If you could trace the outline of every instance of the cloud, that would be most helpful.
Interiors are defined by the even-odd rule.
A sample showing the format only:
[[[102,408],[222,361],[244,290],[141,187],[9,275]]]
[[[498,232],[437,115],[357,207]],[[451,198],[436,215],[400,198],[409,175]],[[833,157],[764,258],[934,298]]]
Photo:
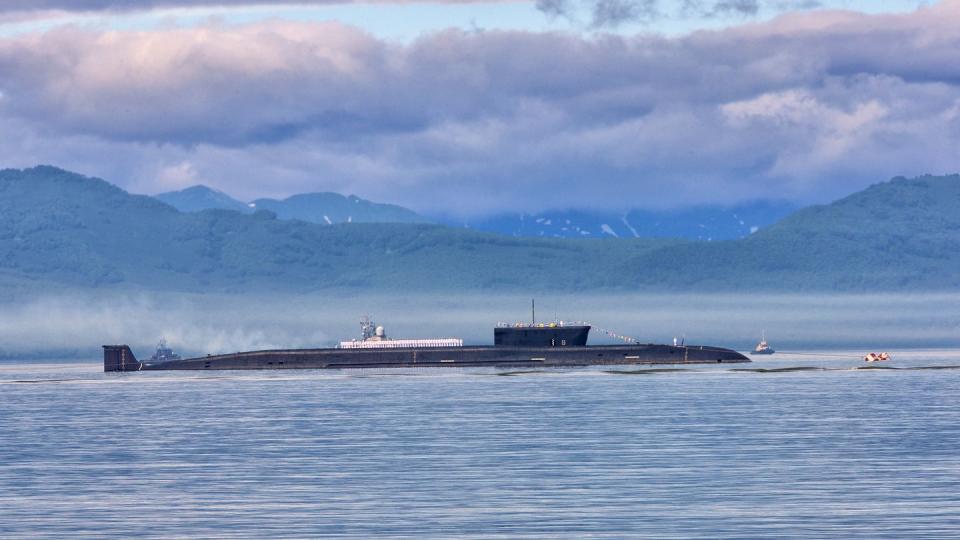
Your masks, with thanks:
[[[18,135],[0,142],[0,159],[6,167],[51,162],[103,177],[139,191],[160,191],[196,178],[242,199],[327,189],[410,206],[422,212],[451,211],[462,214],[569,207],[615,208],[731,203],[757,197],[789,198],[798,202],[823,201],[898,174],[944,173],[960,171],[960,67],[954,60],[960,50],[960,2],[953,1],[901,15],[872,16],[845,12],[811,12],[780,17],[774,21],[677,37],[455,30],[426,35],[408,44],[392,43],[343,24],[266,22],[240,26],[209,26],[138,31],[101,31],[70,27],[0,39],[0,130]]]
[[[823,5],[817,0],[682,0],[681,2],[664,0],[580,0],[576,3],[572,0],[536,0],[536,7],[550,17],[573,17],[580,10],[586,8],[591,14],[591,26],[595,28],[614,28],[626,23],[653,23],[669,17],[682,18],[694,18],[749,17],[756,16],[765,8],[774,12],[815,9]]]
[[[592,24],[596,27],[612,27],[626,21],[650,20],[658,17],[659,13],[656,0],[595,0],[592,7]]]
[[[784,128],[807,134],[805,144],[792,146],[783,150],[771,172],[789,175],[816,174],[818,170],[828,168],[850,152],[870,143],[870,139],[877,135],[878,130],[885,129],[884,122],[891,114],[891,107],[876,99],[862,100],[851,105],[848,110],[833,104],[825,103],[808,90],[790,90],[766,94],[748,100],[725,104],[721,109],[731,124],[741,129],[751,128],[759,132],[772,127],[774,131]]]
[[[201,182],[195,169],[187,160],[179,163],[164,167],[157,173],[156,180],[157,187],[166,191],[175,191],[202,183]]]
[[[570,16],[576,11],[585,8],[592,16],[591,26],[595,28],[614,27],[627,22],[653,22],[669,15],[703,17],[755,16],[765,7],[779,12],[820,7],[821,3],[816,0],[680,0],[547,0],[535,0],[535,6],[549,17]],[[71,12],[100,12],[105,11],[122,12],[177,8],[217,7],[222,8],[260,6],[325,5],[351,3],[368,3],[415,2],[423,0],[11,0],[0,5],[0,14],[17,14]],[[440,0],[444,3],[482,3],[512,1],[508,0]]]
[[[551,17],[555,17],[562,16],[568,13],[570,9],[570,4],[568,0],[536,0],[535,5],[537,9]]]
[[[75,12],[118,11],[146,11],[155,9],[174,8],[220,7],[313,5],[348,3],[356,0],[8,0],[0,4],[0,13],[21,13],[51,11]],[[452,3],[461,2],[486,1],[488,0],[443,0]],[[405,0],[369,0],[374,2],[407,1]]]
[[[253,0],[8,0],[3,3],[1,10],[7,11],[60,10],[83,11],[108,10],[145,10],[164,7],[188,7],[218,5],[225,6],[233,5],[310,3],[310,0],[305,0],[298,2],[294,0],[286,1],[268,1],[257,2]]]
[[[760,9],[760,4],[758,0],[722,0],[715,3],[711,11],[714,13],[735,13],[749,15],[754,15],[758,13]]]

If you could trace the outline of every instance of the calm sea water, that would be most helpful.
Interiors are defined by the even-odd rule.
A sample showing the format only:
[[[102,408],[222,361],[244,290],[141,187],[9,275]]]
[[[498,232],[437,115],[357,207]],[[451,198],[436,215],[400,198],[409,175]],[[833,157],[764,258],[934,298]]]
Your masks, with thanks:
[[[618,372],[595,369],[560,372],[375,372],[333,373],[318,371],[103,374],[101,364],[0,363],[0,537],[100,537],[576,538],[960,538],[960,351],[899,351],[884,369],[863,369],[863,361],[833,353],[809,357],[776,356],[750,365]]]

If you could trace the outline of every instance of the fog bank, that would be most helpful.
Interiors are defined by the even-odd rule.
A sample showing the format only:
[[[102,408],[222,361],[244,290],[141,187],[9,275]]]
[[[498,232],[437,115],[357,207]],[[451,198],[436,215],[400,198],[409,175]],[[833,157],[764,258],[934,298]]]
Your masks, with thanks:
[[[110,293],[103,295],[59,295],[0,305],[0,356],[7,358],[44,355],[98,359],[100,344],[129,343],[139,356],[147,357],[162,336],[179,352],[190,355],[270,348],[326,347],[358,336],[360,315],[368,314],[393,337],[462,337],[467,343],[491,344],[495,323],[530,320],[530,297],[472,294],[453,295],[349,294],[269,296]],[[647,342],[669,342],[675,337],[685,338],[688,344],[714,344],[744,350],[751,348],[763,332],[777,349],[798,351],[820,348],[941,347],[960,346],[960,295],[721,295],[567,294],[537,298],[537,321],[578,320]],[[590,336],[593,344],[614,342],[597,330]]]

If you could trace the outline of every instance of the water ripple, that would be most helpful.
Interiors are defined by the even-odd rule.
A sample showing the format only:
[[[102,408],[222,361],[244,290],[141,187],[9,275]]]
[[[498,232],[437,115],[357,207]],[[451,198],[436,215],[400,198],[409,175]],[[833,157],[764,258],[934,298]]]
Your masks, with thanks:
[[[0,538],[127,538],[131,537],[278,538],[948,538],[960,536],[960,410],[960,373],[953,357],[920,357],[875,370],[853,361],[768,361],[749,368],[584,369],[565,372],[427,372],[388,374],[320,371],[102,374],[95,365],[6,365],[0,371]]]

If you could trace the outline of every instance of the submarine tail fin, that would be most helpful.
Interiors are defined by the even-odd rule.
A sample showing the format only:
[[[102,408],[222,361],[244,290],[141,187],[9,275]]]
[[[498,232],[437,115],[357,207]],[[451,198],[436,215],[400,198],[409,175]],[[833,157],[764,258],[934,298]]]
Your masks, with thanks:
[[[142,364],[135,357],[128,345],[103,345],[104,359],[104,372],[129,371],[137,371],[142,368]]]

